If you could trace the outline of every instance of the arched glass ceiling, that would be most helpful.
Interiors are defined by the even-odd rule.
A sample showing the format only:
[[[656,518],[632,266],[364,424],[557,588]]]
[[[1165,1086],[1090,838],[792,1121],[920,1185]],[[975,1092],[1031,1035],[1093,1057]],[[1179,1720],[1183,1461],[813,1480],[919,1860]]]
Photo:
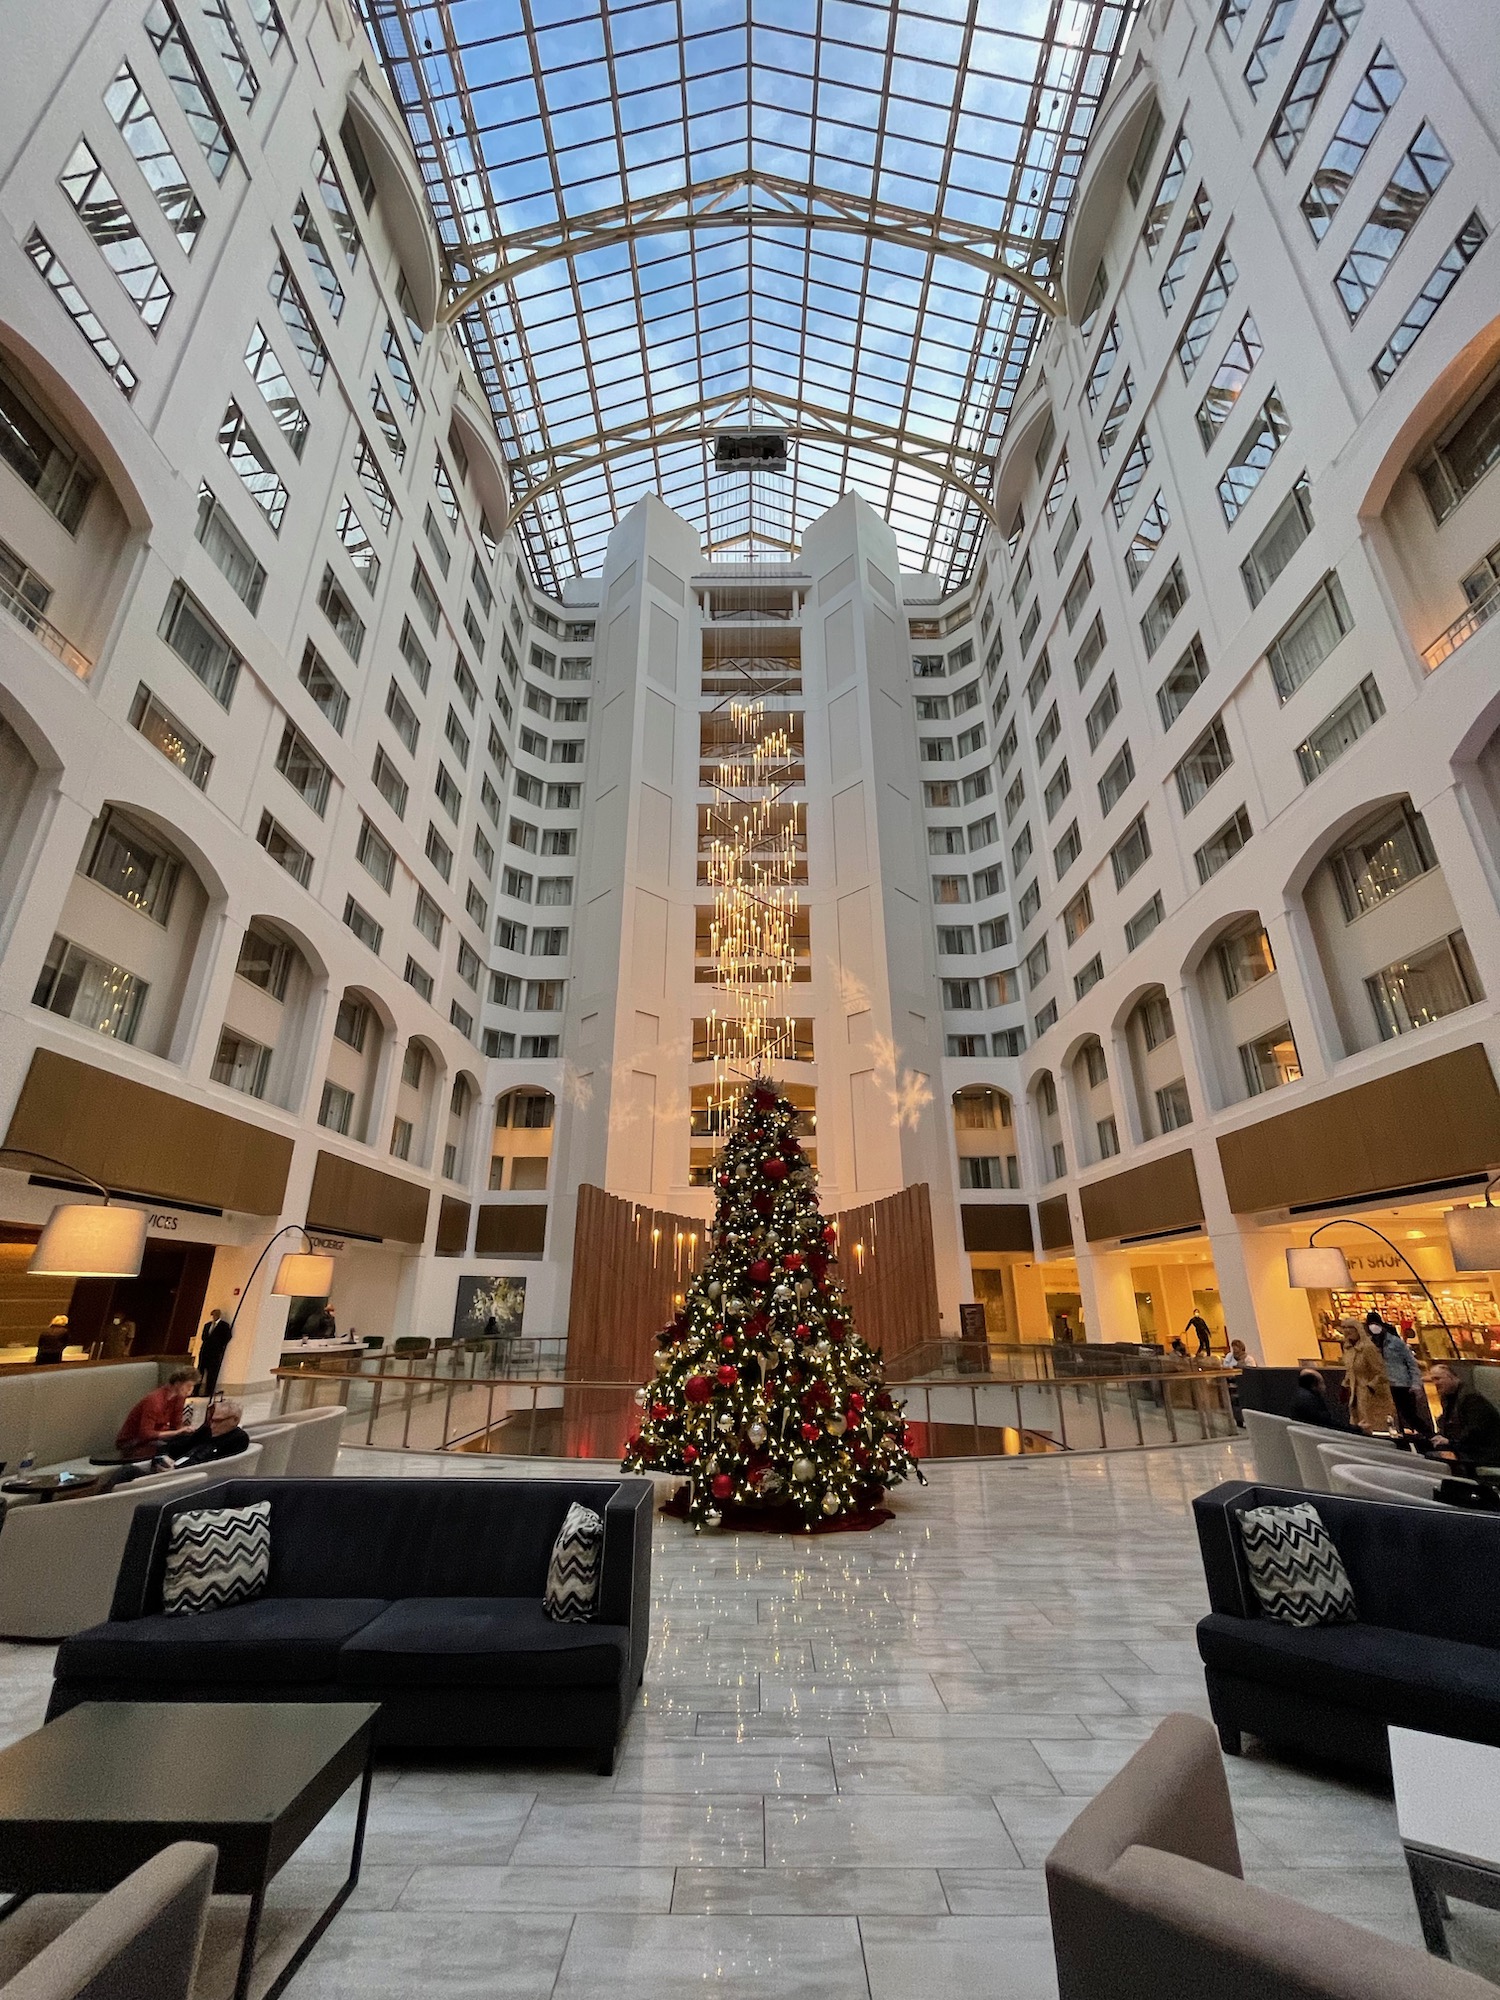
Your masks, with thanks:
[[[643,438],[556,483],[518,522],[540,586],[599,570],[609,529],[650,490],[698,525],[710,552],[726,559],[783,554],[846,488],[861,492],[895,527],[904,565],[960,585],[972,565],[984,518],[973,498],[944,475],[945,454],[965,484],[982,486],[1042,316],[1035,305],[990,272],[881,226],[891,207],[992,233],[998,258],[1048,284],[1087,135],[1137,0],[442,0],[360,0],[415,145],[456,284],[494,265],[496,243],[564,221],[599,216],[608,241],[529,265],[469,307],[461,322],[520,494],[544,482],[561,454],[577,464],[595,436]],[[867,235],[794,222],[644,233],[628,228],[630,206],[728,178],[810,189],[803,210],[815,217],[823,190],[842,205],[880,204]],[[714,471],[708,431],[757,421],[796,427],[795,409],[816,410],[782,475]],[[913,441],[910,459],[860,448],[864,434]],[[683,423],[700,404],[714,410],[702,436]]]

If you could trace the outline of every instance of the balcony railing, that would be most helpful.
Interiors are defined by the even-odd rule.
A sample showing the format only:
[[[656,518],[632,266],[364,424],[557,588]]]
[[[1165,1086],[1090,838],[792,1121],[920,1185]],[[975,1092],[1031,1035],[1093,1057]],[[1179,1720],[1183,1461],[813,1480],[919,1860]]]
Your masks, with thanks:
[[[278,1369],[278,1412],[342,1403],[345,1408],[344,1445],[376,1449],[619,1462],[627,1439],[640,1422],[635,1383],[499,1378],[423,1366],[420,1372],[345,1372],[311,1362],[303,1367]],[[910,1380],[890,1385],[903,1404],[918,1455],[927,1458],[988,1458],[1080,1451],[1123,1450],[1220,1441],[1237,1435],[1228,1379],[1223,1370],[1189,1370],[1047,1380]]]
[[[1486,623],[1500,613],[1500,582],[1495,582],[1421,654],[1428,671],[1434,670],[1442,664]]]
[[[48,620],[43,616],[8,582],[0,577],[0,607],[33,634],[43,646],[79,679],[85,680],[91,675],[93,663],[81,652]]]

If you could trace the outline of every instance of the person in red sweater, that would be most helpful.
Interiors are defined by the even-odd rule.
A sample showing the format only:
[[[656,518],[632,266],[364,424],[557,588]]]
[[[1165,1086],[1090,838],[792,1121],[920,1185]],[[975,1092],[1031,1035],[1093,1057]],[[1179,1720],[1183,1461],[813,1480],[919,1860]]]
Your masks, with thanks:
[[[116,1449],[128,1460],[149,1460],[158,1455],[165,1444],[176,1441],[191,1433],[192,1427],[184,1422],[185,1405],[197,1380],[196,1370],[180,1368],[170,1376],[167,1383],[144,1396],[131,1408],[116,1435]]]

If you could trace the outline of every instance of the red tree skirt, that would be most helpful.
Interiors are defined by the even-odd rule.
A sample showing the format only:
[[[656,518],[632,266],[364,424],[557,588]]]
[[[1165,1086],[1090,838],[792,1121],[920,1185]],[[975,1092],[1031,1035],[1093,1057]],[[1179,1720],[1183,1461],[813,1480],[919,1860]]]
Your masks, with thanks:
[[[857,1512],[818,1518],[809,1523],[796,1506],[789,1502],[773,1505],[748,1506],[730,1501],[719,1506],[723,1521],[718,1531],[811,1534],[867,1531],[894,1519],[893,1510],[878,1505]],[[689,1485],[684,1481],[659,1510],[675,1519],[687,1520]]]

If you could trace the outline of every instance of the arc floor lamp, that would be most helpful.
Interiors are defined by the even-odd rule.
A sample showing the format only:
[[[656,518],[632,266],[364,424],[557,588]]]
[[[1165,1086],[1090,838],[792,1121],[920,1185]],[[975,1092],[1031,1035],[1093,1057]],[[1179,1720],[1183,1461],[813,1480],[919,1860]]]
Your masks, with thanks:
[[[110,1190],[90,1175],[67,1162],[27,1148],[0,1145],[0,1158],[13,1158],[53,1167],[96,1191],[103,1198],[100,1203],[74,1201],[55,1204],[26,1269],[37,1276],[133,1278],[140,1274],[145,1248],[148,1216],[144,1209],[111,1205]]]

